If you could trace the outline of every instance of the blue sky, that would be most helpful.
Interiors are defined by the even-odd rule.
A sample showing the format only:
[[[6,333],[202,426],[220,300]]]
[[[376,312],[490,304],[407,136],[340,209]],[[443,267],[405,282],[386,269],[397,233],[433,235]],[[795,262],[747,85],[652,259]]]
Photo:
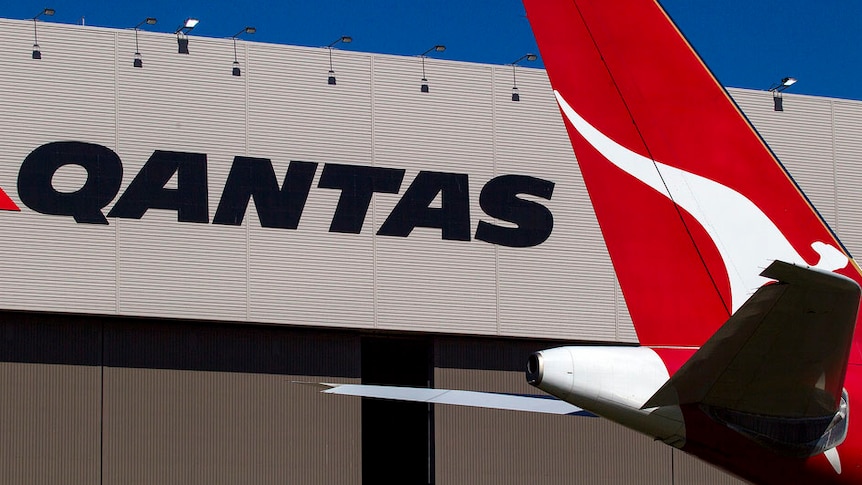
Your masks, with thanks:
[[[85,18],[85,24],[127,29],[150,15],[160,21],[148,30],[171,33],[189,15],[202,20],[192,35],[227,38],[249,24],[258,30],[248,40],[322,47],[342,35],[351,35],[355,41],[342,49],[413,56],[440,42],[448,47],[439,57],[447,59],[500,64],[510,63],[523,54],[537,50],[520,0],[327,0],[283,1],[169,0],[122,2],[102,0],[6,0],[0,7],[0,18],[30,19],[45,7],[53,7],[57,13],[46,21],[74,24]],[[786,75],[800,79],[788,92],[862,100],[862,81],[852,80],[862,73],[862,3],[854,0],[781,0],[663,0],[662,3],[724,85],[762,90]],[[541,68],[541,59],[533,65]]]

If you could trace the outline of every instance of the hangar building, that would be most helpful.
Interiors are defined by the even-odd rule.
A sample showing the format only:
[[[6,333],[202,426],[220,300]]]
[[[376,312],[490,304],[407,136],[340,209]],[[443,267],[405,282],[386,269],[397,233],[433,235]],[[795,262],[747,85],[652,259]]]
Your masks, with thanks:
[[[233,41],[189,36],[189,54],[178,54],[174,35],[139,32],[140,67],[134,66],[135,31],[39,22],[40,59],[32,58],[33,21],[0,20],[0,190],[0,269],[0,467],[10,483],[320,483],[376,483],[394,476],[399,483],[471,484],[569,483],[718,484],[738,481],[686,455],[602,419],[384,402],[320,394],[312,382],[364,382],[535,394],[522,375],[526,357],[532,351],[571,342],[633,344],[637,340],[544,71],[516,68],[520,100],[512,101],[512,67],[425,59],[428,93],[420,90],[421,59],[338,50],[331,52],[336,84],[328,84],[329,50],[237,41],[239,76],[235,76]],[[862,131],[862,102],[785,94],[783,112],[774,112],[770,93],[733,89],[732,95],[851,251],[862,251]]]

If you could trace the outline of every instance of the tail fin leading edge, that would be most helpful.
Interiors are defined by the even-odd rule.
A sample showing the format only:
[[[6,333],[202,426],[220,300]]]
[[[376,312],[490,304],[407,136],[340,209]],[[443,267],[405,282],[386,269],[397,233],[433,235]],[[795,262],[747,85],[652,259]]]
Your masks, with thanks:
[[[836,272],[861,283],[861,275],[831,231],[657,2],[653,0],[523,0],[572,142],[578,161],[641,344],[651,346],[701,346],[767,280],[759,274],[775,260]],[[857,349],[850,360],[860,360]]]

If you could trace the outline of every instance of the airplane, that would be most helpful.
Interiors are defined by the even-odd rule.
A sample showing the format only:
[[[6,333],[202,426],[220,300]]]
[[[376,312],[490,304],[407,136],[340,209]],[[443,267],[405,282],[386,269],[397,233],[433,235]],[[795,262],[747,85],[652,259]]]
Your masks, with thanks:
[[[527,357],[527,382],[553,396],[515,396],[467,391],[344,384],[324,384],[327,393],[564,414],[592,414],[607,418],[702,459],[748,481],[763,484],[805,483],[834,484],[862,483],[862,420],[850,420],[851,401],[862,395],[862,337],[856,333],[862,271],[754,128],[656,0],[524,0],[524,4],[637,334],[639,346],[567,346],[539,351]]]

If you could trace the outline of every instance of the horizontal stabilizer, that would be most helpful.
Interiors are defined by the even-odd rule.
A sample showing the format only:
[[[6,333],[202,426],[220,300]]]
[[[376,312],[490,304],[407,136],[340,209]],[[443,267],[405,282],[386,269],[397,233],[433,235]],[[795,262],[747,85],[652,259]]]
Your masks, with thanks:
[[[643,408],[680,404],[698,404],[755,415],[794,418],[830,416],[838,410],[860,298],[860,288],[853,280],[837,274],[775,261],[761,275],[778,281],[760,288],[743,305],[646,403]]]
[[[472,391],[373,385],[347,384],[330,384],[322,383],[320,387],[325,387],[324,393],[365,397],[400,401],[421,402],[509,410],[554,414],[590,416],[594,415],[566,402],[547,395],[521,395]]]

